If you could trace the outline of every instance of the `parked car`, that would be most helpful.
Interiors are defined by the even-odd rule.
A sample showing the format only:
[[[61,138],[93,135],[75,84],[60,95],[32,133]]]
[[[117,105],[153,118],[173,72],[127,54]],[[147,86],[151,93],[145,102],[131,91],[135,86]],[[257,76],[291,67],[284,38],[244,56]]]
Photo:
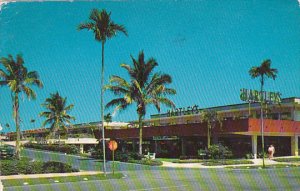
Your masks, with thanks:
[[[6,146],[0,146],[0,158],[2,159],[14,156],[14,149],[12,147],[8,146],[4,145]]]

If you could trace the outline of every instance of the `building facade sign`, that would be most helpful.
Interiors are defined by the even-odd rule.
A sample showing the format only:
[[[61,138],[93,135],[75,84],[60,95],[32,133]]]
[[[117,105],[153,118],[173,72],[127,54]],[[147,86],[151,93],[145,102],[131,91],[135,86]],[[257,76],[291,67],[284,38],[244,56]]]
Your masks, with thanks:
[[[174,116],[178,116],[185,115],[195,114],[199,113],[199,106],[197,105],[195,105],[193,106],[179,108],[177,108],[174,110],[175,109],[169,110],[167,111],[168,117]]]
[[[153,136],[153,140],[159,141],[160,140],[176,140],[180,139],[176,136]]]
[[[251,102],[261,102],[261,92],[256,90],[249,90],[244,88],[240,90],[240,98],[242,101]],[[262,99],[267,102],[270,103],[281,103],[281,94],[278,92],[269,92],[263,91],[262,94]]]

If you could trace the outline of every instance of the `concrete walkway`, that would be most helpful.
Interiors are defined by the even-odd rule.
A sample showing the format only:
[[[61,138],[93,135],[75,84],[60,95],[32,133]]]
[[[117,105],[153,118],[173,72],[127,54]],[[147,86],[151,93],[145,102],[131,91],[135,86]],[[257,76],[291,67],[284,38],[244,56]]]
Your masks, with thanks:
[[[3,191],[3,186],[0,178],[0,191]]]
[[[217,168],[232,167],[247,166],[251,166],[262,165],[262,159],[252,159],[253,164],[246,164],[228,165],[211,166],[207,166],[200,164],[202,163],[179,163],[167,162],[163,161],[163,165],[162,166],[166,167],[183,168]],[[281,162],[277,162],[273,160],[267,159],[265,159],[265,165],[282,164],[291,164],[289,163]]]
[[[18,175],[0,176],[0,189],[1,187],[1,180],[16,179],[36,178],[43,178],[60,177],[75,176],[88,175],[92,175],[101,174],[104,172],[98,171],[79,171],[81,172],[65,173],[56,173],[42,174],[38,174]],[[0,190],[1,191],[1,188]]]

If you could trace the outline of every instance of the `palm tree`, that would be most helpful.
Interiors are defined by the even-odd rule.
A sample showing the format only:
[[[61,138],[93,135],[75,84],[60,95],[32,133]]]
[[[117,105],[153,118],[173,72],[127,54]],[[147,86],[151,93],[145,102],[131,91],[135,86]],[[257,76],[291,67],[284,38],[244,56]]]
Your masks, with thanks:
[[[5,70],[0,69],[0,76],[1,80],[0,83],[0,87],[5,85],[9,87],[11,91],[11,94],[13,102],[13,115],[16,125],[16,133],[17,137],[16,142],[16,147],[15,152],[17,160],[20,158],[20,127],[19,104],[19,95],[23,93],[30,99],[36,99],[36,94],[33,89],[30,88],[30,86],[35,85],[42,89],[43,85],[42,82],[39,78],[38,72],[34,71],[28,72],[27,68],[24,65],[24,61],[21,55],[18,54],[15,61],[12,55],[8,55],[8,58],[3,57],[0,59],[0,63],[4,66]]]
[[[118,76],[112,76],[110,79],[110,83],[105,88],[111,91],[116,95],[122,97],[111,100],[106,106],[107,108],[115,106],[115,111],[120,110],[124,110],[130,105],[135,103],[137,107],[136,111],[138,115],[139,133],[139,154],[142,154],[142,134],[143,120],[146,113],[146,106],[153,104],[159,112],[161,107],[161,103],[169,107],[175,107],[175,104],[165,96],[168,95],[172,95],[177,94],[175,90],[171,88],[167,88],[166,85],[172,83],[172,78],[167,74],[155,73],[152,75],[154,68],[158,65],[155,59],[151,58],[145,62],[144,59],[144,53],[140,52],[137,60],[131,56],[133,63],[133,67],[129,65],[125,64],[121,64],[121,68],[122,67],[128,71],[130,78],[129,82],[122,78]]]
[[[86,29],[88,30],[92,30],[94,34],[95,40],[101,42],[102,48],[102,53],[101,86],[101,114],[102,128],[103,158],[104,164],[103,166],[104,174],[106,174],[105,153],[104,124],[104,103],[103,99],[104,89],[104,48],[105,42],[115,36],[116,36],[117,32],[121,32],[125,34],[127,37],[127,32],[124,26],[116,24],[112,21],[110,17],[111,13],[107,13],[105,9],[101,11],[97,10],[98,9],[93,9],[90,14],[89,18],[90,22],[82,23],[78,26],[78,30]]]
[[[54,94],[50,94],[50,97],[46,99],[44,103],[41,105],[48,111],[45,111],[39,114],[41,117],[45,117],[46,119],[43,123],[42,127],[43,126],[47,126],[45,125],[50,124],[50,137],[55,136],[56,132],[60,130],[60,128],[61,128],[67,132],[68,130],[68,126],[72,126],[71,120],[75,120],[75,117],[72,116],[67,113],[75,106],[72,104],[67,106],[67,98],[64,98],[60,96],[58,92]],[[60,138],[60,132],[59,134],[59,140]]]
[[[210,145],[211,139],[211,132],[214,127],[215,129],[215,127],[218,122],[221,126],[222,124],[221,119],[217,112],[215,110],[211,110],[207,109],[208,110],[203,110],[201,113],[201,119],[207,123],[207,148],[209,148],[211,144]]]
[[[105,123],[106,128],[111,121],[112,123],[112,117],[110,113],[109,113],[105,115],[104,116],[104,120],[106,124]]]
[[[264,128],[263,113],[263,107],[264,101],[263,94],[263,90],[265,79],[265,77],[270,78],[272,78],[274,81],[277,76],[277,69],[273,68],[271,68],[271,61],[272,60],[268,59],[264,61],[263,61],[261,65],[257,67],[252,67],[249,71],[249,73],[252,78],[256,78],[259,77],[260,79],[260,99],[261,109],[260,113],[261,121],[261,132],[262,144],[263,162],[263,167],[265,167],[264,156],[264,131],[263,126]]]
[[[112,122],[112,117],[110,113],[106,114],[104,117],[104,121],[107,123]]]

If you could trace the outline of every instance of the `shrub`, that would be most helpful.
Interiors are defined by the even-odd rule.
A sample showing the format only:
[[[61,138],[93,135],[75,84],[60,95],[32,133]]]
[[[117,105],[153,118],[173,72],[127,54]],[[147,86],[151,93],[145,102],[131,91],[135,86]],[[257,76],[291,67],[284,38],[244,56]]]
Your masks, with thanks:
[[[128,155],[128,160],[133,160],[131,159],[136,160],[142,160],[143,157],[144,159],[144,155],[142,155],[136,152],[129,152]]]
[[[129,158],[128,153],[122,152],[116,152],[115,155],[115,160],[123,162],[128,162]]]
[[[1,175],[8,175],[27,174],[31,174],[52,173],[57,173],[74,172],[78,172],[78,170],[77,169],[73,169],[70,165],[64,163],[52,161],[47,162],[37,161],[31,161],[27,159],[22,159],[21,157],[21,160],[17,160],[13,159],[9,160],[1,160]]]
[[[127,162],[130,160],[142,160],[144,157],[144,155],[140,155],[139,153],[135,152],[122,152],[117,151],[116,153],[115,151],[115,159],[116,161]],[[109,158],[112,159],[112,157]]]
[[[101,149],[94,149],[92,150],[91,148],[90,153],[91,151],[91,157],[97,159],[103,159],[103,153]]]
[[[77,169],[73,169],[72,166],[67,164],[55,161],[49,161],[45,163],[44,163],[42,167],[43,172],[46,173],[59,173],[74,172],[78,172],[78,170]]]
[[[31,143],[26,143],[28,144],[24,144],[24,147],[37,149],[44,150],[54,151],[66,153],[71,154],[79,154],[79,150],[77,146],[75,145],[47,145]]]
[[[207,156],[212,159],[220,159],[231,158],[233,156],[232,151],[229,150],[228,147],[224,146],[220,144],[216,145],[216,144],[209,146],[207,153]]]
[[[247,153],[245,157],[247,159],[254,159],[254,155],[251,153]]]
[[[264,153],[263,152],[259,152],[257,155],[258,158],[263,158],[263,154],[264,156],[265,159],[266,157],[267,159],[268,155],[267,153],[262,154]]]

